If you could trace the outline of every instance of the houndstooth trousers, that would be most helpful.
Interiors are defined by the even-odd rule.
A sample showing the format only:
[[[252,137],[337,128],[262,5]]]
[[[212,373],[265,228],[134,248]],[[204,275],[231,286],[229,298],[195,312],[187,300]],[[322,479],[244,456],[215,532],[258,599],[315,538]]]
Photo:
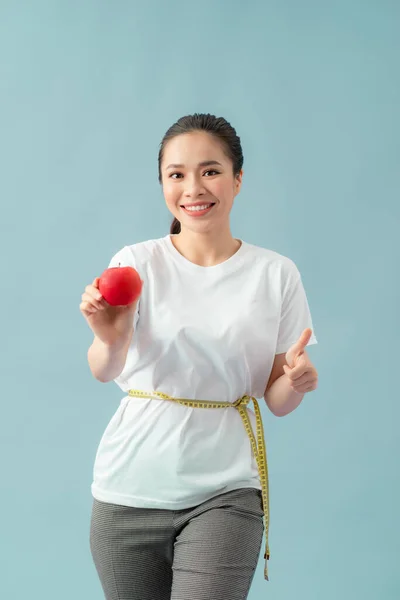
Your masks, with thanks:
[[[106,600],[245,600],[248,596],[260,553],[264,529],[261,491],[254,488],[243,488],[218,495],[197,506],[178,511],[130,507],[103,502],[93,499],[93,504],[90,528],[90,549]]]

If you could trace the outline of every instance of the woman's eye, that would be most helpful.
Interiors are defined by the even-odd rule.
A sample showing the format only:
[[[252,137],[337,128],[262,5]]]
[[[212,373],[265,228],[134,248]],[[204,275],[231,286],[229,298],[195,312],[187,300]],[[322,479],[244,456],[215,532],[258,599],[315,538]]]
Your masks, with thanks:
[[[182,174],[180,173],[172,173],[170,176],[170,178],[176,179],[179,178],[174,176],[182,176]],[[204,173],[205,176],[208,173],[215,174],[219,174],[219,172],[215,170],[209,170]]]

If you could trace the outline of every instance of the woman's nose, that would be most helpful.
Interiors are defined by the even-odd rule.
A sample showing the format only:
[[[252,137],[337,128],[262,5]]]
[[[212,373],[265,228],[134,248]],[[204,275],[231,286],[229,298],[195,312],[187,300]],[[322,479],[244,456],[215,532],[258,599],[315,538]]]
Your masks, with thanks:
[[[204,188],[201,181],[197,178],[193,178],[189,179],[186,179],[185,185],[185,189],[184,193],[186,197],[196,197],[203,194],[204,192]]]

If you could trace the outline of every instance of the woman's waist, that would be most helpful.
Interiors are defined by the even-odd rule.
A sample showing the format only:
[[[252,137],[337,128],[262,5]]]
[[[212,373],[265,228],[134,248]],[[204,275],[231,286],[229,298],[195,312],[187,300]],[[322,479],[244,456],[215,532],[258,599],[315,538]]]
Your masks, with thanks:
[[[184,399],[193,401],[218,402],[227,402],[234,403],[244,396],[255,396],[251,389],[246,388],[240,381],[230,381],[222,379],[216,379],[212,380],[204,379],[199,380],[175,374],[175,376],[159,379],[146,374],[134,374],[122,383],[116,381],[125,394],[132,394],[132,397],[140,397],[156,400],[170,399],[173,400]],[[134,392],[139,392],[136,396]]]

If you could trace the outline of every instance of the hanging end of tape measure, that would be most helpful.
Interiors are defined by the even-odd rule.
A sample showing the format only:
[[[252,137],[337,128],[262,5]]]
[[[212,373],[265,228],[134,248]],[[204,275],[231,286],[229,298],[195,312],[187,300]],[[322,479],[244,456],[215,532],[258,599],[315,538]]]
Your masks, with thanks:
[[[269,581],[268,568],[268,563],[266,558],[265,560],[264,573],[264,577],[266,581]]]
[[[268,570],[268,561],[270,558],[270,554],[268,549],[267,549],[264,554],[265,565],[264,568],[264,577],[266,581],[269,581]]]

